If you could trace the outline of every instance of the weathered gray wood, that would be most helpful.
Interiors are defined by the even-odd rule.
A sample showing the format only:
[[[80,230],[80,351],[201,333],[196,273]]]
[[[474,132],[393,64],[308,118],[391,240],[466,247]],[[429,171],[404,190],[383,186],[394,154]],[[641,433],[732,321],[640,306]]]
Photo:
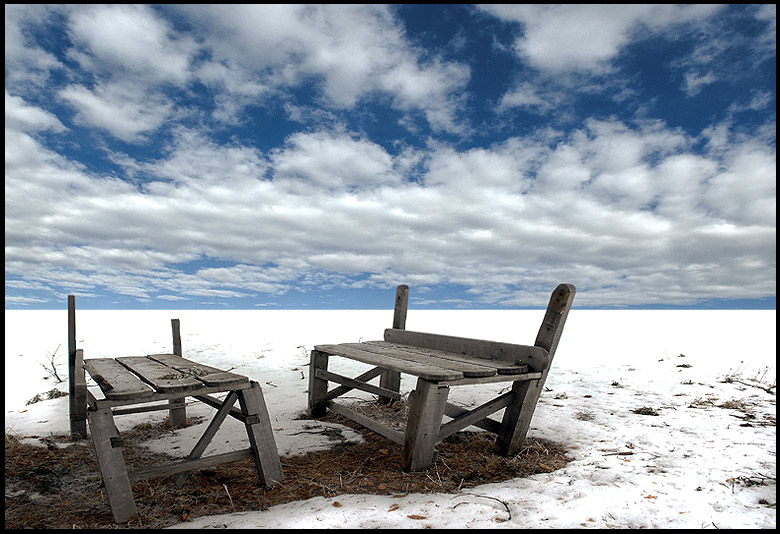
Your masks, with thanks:
[[[186,407],[185,398],[172,399],[169,402],[169,420],[172,427],[177,427],[186,424]],[[180,357],[183,355],[181,342],[180,325],[179,319],[171,319],[172,336],[173,354]]]
[[[467,385],[486,384],[500,383],[527,380],[537,380],[542,377],[542,373],[534,372],[515,375],[511,375],[501,374],[490,377],[465,378],[456,380],[444,381],[438,382],[442,385],[453,386]]]
[[[371,352],[341,345],[321,345],[314,348],[316,350],[333,355],[342,356],[354,360],[399,372],[409,374],[432,381],[445,380],[452,380],[463,378],[463,373],[417,362],[386,356],[381,356]]]
[[[518,452],[527,434],[535,410],[549,372],[549,365],[543,372],[539,380],[530,382],[514,382],[513,387],[516,396],[504,413],[501,430],[497,436],[495,451],[500,454],[507,455],[513,455]],[[535,344],[542,347],[549,352],[549,359],[551,363],[556,351],[567,317],[572,305],[576,290],[572,284],[560,284],[552,294],[541,326]]]
[[[441,441],[453,434],[484,419],[491,414],[509,405],[515,396],[512,392],[508,392],[489,401],[470,411],[466,410],[458,415],[451,421],[441,426],[437,439],[437,441]],[[448,412],[445,407],[445,414]]]
[[[203,388],[203,383],[199,380],[186,376],[176,370],[144,356],[116,357],[118,362],[136,374],[145,382],[153,386],[156,391],[164,393],[173,392],[183,392],[194,391]]]
[[[514,397],[513,401],[505,410],[501,425],[497,434],[494,450],[497,454],[508,456],[516,454],[525,439],[536,404],[531,404],[528,394],[529,388],[533,386],[535,382],[519,381],[513,383],[512,390]],[[530,416],[523,418],[522,416],[530,411]]]
[[[88,416],[89,424],[101,474],[104,484],[113,516],[116,522],[123,523],[130,521],[137,516],[137,512],[129,480],[120,445],[121,441],[120,436],[113,421],[113,417],[110,410],[90,410]]]
[[[183,358],[183,353],[182,346],[180,330],[180,319],[171,319],[172,332],[172,336],[173,354]]]
[[[487,360],[485,365],[471,363],[448,358],[444,358],[431,354],[423,354],[407,350],[399,349],[385,345],[378,345],[371,343],[346,343],[340,345],[343,347],[353,348],[373,353],[382,356],[387,356],[412,362],[416,362],[441,368],[448,369],[462,373],[464,377],[474,377],[493,376],[497,374],[496,368],[488,366]]]
[[[419,378],[415,390],[410,393],[410,404],[407,425],[404,437],[403,454],[405,468],[410,471],[421,471],[427,469],[433,463],[435,448],[450,388]]]
[[[404,441],[404,434],[388,427],[352,409],[333,401],[327,401],[327,408],[337,414],[356,422],[362,426],[398,444],[403,445]]]
[[[407,285],[399,285],[396,289],[396,295],[394,309],[393,324],[393,328],[400,329],[405,329],[408,306],[408,301],[409,289]],[[380,386],[386,389],[398,392],[400,388],[401,377],[399,371],[386,369],[380,378]],[[382,404],[388,404],[393,402],[391,398],[380,397],[378,401]]]
[[[74,371],[70,376],[73,386],[70,400],[70,412],[71,434],[80,438],[87,438],[87,433],[86,427],[87,423],[87,388],[85,372],[83,361],[83,349],[76,349]]]
[[[528,365],[524,363],[517,365],[513,363],[494,359],[491,360],[428,348],[405,345],[383,341],[364,341],[362,344],[385,347],[399,351],[425,356],[429,356],[486,367],[493,369],[499,374],[520,374],[528,372]]]
[[[500,422],[488,417],[482,419],[471,424],[472,425],[495,434],[499,432],[501,424]],[[470,412],[469,410],[453,404],[447,403],[445,410],[445,415],[454,418]]]
[[[211,397],[210,395],[194,395],[194,398],[216,409],[220,409],[224,401],[215,397]],[[240,409],[232,406],[228,414],[228,415],[242,422],[245,422],[245,418]]]
[[[170,410],[170,404],[156,404],[154,405],[148,405],[138,406],[130,408],[117,408],[113,410],[113,416],[125,415],[155,411]]]
[[[178,392],[168,393],[160,393],[158,392],[145,399],[115,400],[104,398],[93,398],[91,401],[88,394],[88,405],[97,408],[114,408],[122,406],[129,406],[145,402],[150,402],[165,401],[176,398],[180,398],[182,394]],[[221,387],[212,387],[204,386],[203,389],[200,389],[195,392],[186,392],[187,396],[197,397],[202,395],[206,395],[225,392],[225,388]],[[248,389],[251,384],[248,383],[241,388]]]
[[[69,405],[70,435],[82,438],[87,438],[86,387],[83,365],[83,352],[77,356],[75,305],[75,295],[68,295],[67,300],[68,334],[67,332],[68,346]]]
[[[231,391],[226,397],[222,404],[202,435],[187,457],[189,459],[193,459],[201,457],[204,452],[225,419],[238,398],[237,391]],[[186,471],[178,474],[174,479],[175,484],[181,488],[189,476],[190,471]]]
[[[347,386],[351,389],[357,389],[396,401],[401,397],[400,393],[388,390],[379,386],[375,386],[362,381],[350,378],[320,369],[315,371],[318,377],[327,380],[332,381]]]
[[[251,447],[249,448],[192,459],[186,459],[162,465],[145,468],[133,471],[129,473],[129,477],[132,482],[159,477],[168,476],[185,471],[192,471],[207,468],[225,463],[252,457],[253,453]]]
[[[202,382],[208,386],[223,386],[227,389],[243,384],[248,383],[249,379],[245,376],[225,371],[189,360],[183,358],[174,354],[150,354],[147,358],[154,360],[184,375],[189,378],[193,378]]]
[[[253,454],[253,458],[262,484],[267,487],[282,483],[284,478],[268,411],[260,385],[252,380],[250,389],[237,391],[242,412],[248,418],[245,424]],[[255,419],[257,422],[248,422]]]
[[[100,387],[107,399],[115,400],[140,401],[153,395],[154,391],[126,368],[111,358],[84,359],[84,367],[93,379]]]
[[[494,359],[519,365],[526,362],[533,371],[542,371],[548,367],[549,361],[548,351],[541,347],[536,347],[499,342],[403,330],[387,329],[384,336],[385,341],[407,345],[440,350],[456,354],[462,354],[489,360]]]
[[[325,398],[328,392],[328,382],[317,376],[316,370],[327,370],[329,358],[328,354],[315,349],[311,351],[310,360],[308,398],[308,413],[310,417],[320,417],[326,414]]]
[[[353,380],[363,383],[365,383],[374,378],[381,375],[384,369],[376,367],[356,377]],[[347,385],[343,385],[333,389],[326,394],[323,401],[326,401],[334,399],[348,392],[353,388]],[[321,375],[321,369],[316,371]]]

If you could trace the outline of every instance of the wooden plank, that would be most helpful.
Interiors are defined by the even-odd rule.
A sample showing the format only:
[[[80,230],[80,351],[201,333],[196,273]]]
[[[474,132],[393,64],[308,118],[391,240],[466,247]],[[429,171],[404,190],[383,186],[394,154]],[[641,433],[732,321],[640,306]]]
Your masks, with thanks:
[[[190,453],[187,458],[191,460],[193,459],[200,458],[227,416],[238,397],[237,391],[231,391],[218,409],[216,414],[211,421]],[[189,476],[190,471],[185,471],[178,474],[174,479],[175,484],[180,488],[183,486]]]
[[[484,419],[491,414],[499,410],[508,406],[514,398],[514,392],[510,391],[491,400],[470,411],[466,410],[458,415],[451,421],[441,426],[438,436],[437,441],[440,441],[461,430]],[[445,407],[445,413],[447,412]]]
[[[447,352],[466,355],[489,360],[495,359],[519,365],[519,362],[526,363],[535,371],[540,372],[546,369],[549,364],[548,351],[541,347],[522,345],[460,337],[393,329],[386,329],[384,337],[385,341],[407,345],[440,350]]]
[[[179,372],[189,378],[194,378],[201,381],[208,386],[225,386],[226,389],[231,389],[232,386],[249,383],[248,377],[225,371],[189,360],[183,358],[174,354],[152,354],[147,357]]]
[[[528,372],[528,365],[524,363],[517,365],[513,363],[495,359],[490,360],[471,356],[422,347],[418,347],[383,341],[366,341],[365,344],[380,346],[385,346],[399,350],[424,355],[429,355],[445,359],[489,367],[495,369],[498,374],[520,374]]]
[[[282,483],[284,478],[271,423],[261,387],[257,382],[252,381],[249,389],[237,391],[242,412],[246,418],[245,426],[253,453],[253,457],[260,480],[264,486],[269,487]]]
[[[327,371],[318,368],[316,371],[318,378],[335,382],[347,386],[351,389],[357,389],[371,393],[397,401],[401,397],[400,393],[396,392],[358,380],[350,378]]]
[[[488,417],[482,419],[471,424],[472,425],[495,434],[499,432],[501,424],[500,422]],[[445,414],[449,417],[455,418],[461,415],[469,412],[469,410],[453,404],[447,403],[445,410]]]
[[[354,388],[344,385],[337,387],[327,393],[323,398],[323,402],[334,399],[348,392]],[[364,383],[382,374],[383,368],[376,367],[352,379]],[[322,369],[317,369],[317,375],[321,370]]]
[[[71,435],[83,438],[87,438],[86,387],[83,365],[83,352],[77,355],[75,307],[75,295],[68,295],[67,300],[68,334],[68,366],[69,388],[69,408],[70,430]]]
[[[419,378],[416,387],[410,394],[410,405],[407,425],[404,437],[403,456],[406,469],[410,471],[421,471],[427,469],[433,463],[435,448],[446,404],[449,388]]]
[[[92,378],[96,382],[107,399],[123,401],[141,401],[145,398],[150,397],[154,394],[153,390],[127,369],[111,358],[84,359],[84,367]]]
[[[325,398],[328,393],[328,385],[327,381],[317,377],[316,370],[327,370],[328,366],[329,358],[328,354],[315,349],[311,351],[310,356],[308,403],[307,409],[309,417],[314,418],[324,416],[326,412],[325,402]]]
[[[252,448],[243,449],[194,459],[185,459],[167,464],[136,470],[129,473],[130,481],[135,482],[151,478],[167,476],[185,471],[191,471],[206,468],[225,463],[252,457]]]
[[[474,377],[493,376],[497,374],[496,368],[489,365],[487,361],[485,365],[470,363],[451,358],[440,357],[433,354],[422,353],[415,351],[413,346],[410,351],[398,347],[406,347],[401,345],[390,346],[377,344],[368,342],[369,343],[349,343],[343,344],[340,346],[355,348],[378,354],[384,356],[388,356],[404,360],[426,364],[463,373],[464,377]]]
[[[327,401],[327,408],[337,414],[349,419],[390,440],[398,444],[403,444],[404,440],[404,434],[388,427],[352,409],[333,401]]]
[[[119,523],[128,522],[138,515],[121,449],[118,445],[121,444],[120,436],[115,424],[110,410],[90,410],[88,415],[89,425],[100,470],[114,519]]]
[[[433,381],[463,379],[463,373],[426,364],[380,355],[370,352],[340,345],[321,345],[315,346],[315,350],[333,355],[342,356],[354,360],[399,372],[409,374]]]
[[[132,371],[136,374],[145,382],[153,386],[155,390],[163,393],[195,391],[203,387],[203,383],[195,378],[187,377],[178,371],[144,356],[116,357],[118,362]]]

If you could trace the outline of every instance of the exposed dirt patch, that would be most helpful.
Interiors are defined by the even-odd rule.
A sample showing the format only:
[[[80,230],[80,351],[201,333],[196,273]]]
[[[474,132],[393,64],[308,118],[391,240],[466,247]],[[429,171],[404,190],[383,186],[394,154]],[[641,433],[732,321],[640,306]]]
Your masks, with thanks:
[[[171,477],[149,479],[132,485],[140,518],[125,525],[114,524],[103,488],[93,447],[89,439],[64,448],[58,448],[67,438],[50,439],[47,447],[27,445],[5,436],[5,528],[160,528],[201,516],[266,509],[271,506],[318,496],[331,497],[342,494],[361,494],[454,493],[464,488],[561,469],[569,460],[563,447],[545,440],[529,438],[521,452],[511,459],[492,454],[493,437],[485,433],[460,432],[439,444],[436,463],[426,472],[412,473],[403,471],[400,447],[366,430],[362,444],[343,443],[338,432],[333,432],[334,447],[329,450],[281,459],[286,482],[271,489],[261,488],[251,460],[239,461],[195,472],[183,488],[178,488]],[[171,460],[167,456],[153,453],[137,445],[157,433],[171,432],[167,422],[156,424],[146,424],[124,434],[126,461],[130,470]],[[388,407],[368,405],[361,408],[394,427],[404,421],[405,407],[401,404]],[[349,420],[330,414],[321,420],[354,426]]]

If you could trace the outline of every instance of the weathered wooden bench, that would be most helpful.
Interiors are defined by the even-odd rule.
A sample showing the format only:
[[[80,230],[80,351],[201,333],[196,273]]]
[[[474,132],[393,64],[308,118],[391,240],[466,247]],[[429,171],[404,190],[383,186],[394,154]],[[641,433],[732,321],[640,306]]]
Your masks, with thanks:
[[[181,487],[191,471],[245,458],[253,458],[262,485],[269,486],[283,482],[283,474],[261,386],[247,377],[183,359],[178,319],[172,319],[174,353],[110,358],[83,359],[83,350],[76,348],[75,323],[75,298],[68,296],[68,325],[71,435],[86,437],[88,421],[102,477],[114,519],[119,523],[126,523],[138,515],[130,483],[149,478],[174,475],[176,484]],[[218,411],[188,456],[179,461],[128,472],[122,452],[123,441],[114,421],[114,416],[158,410],[169,410],[171,425],[183,423],[186,419],[184,398],[193,397]],[[228,415],[244,422],[250,444],[250,448],[204,457],[202,455]],[[101,399],[87,389],[85,370],[100,388]],[[221,393],[227,394],[223,400],[213,396]],[[233,407],[238,399],[240,409]]]
[[[426,470],[434,461],[436,444],[457,432],[473,425],[496,434],[495,452],[504,455],[516,455],[524,441],[575,294],[575,286],[561,283],[553,292],[534,346],[521,345],[409,331],[405,330],[408,301],[408,287],[404,285],[397,287],[393,328],[385,330],[384,341],[374,341],[315,346],[311,353],[308,402],[308,412],[311,417],[320,417],[329,409],[402,446],[405,468],[411,471]],[[402,373],[417,377],[416,387],[409,395],[409,410],[404,434],[334,400],[354,388],[380,396],[380,401],[392,402],[400,398],[400,377]],[[473,384],[492,384],[512,381],[512,389],[472,410],[468,410],[447,402],[450,387]],[[354,379],[328,371],[329,357],[340,357],[375,366]],[[488,416],[502,409],[506,409],[500,422]],[[328,391],[329,380],[341,385]],[[368,384],[375,377],[380,377],[379,385]],[[444,415],[452,419],[443,424]]]

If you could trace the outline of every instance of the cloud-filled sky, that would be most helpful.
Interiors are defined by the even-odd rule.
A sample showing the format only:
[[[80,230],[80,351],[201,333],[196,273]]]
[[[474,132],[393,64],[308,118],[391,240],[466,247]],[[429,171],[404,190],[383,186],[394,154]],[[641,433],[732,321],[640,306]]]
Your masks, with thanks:
[[[410,284],[414,308],[515,308],[544,306],[557,283],[574,283],[579,307],[776,307],[776,7],[772,5],[97,5],[32,5],[5,6],[5,259],[6,309],[63,309],[66,294],[76,294],[81,308],[157,309],[162,308],[391,308],[394,285]]]

